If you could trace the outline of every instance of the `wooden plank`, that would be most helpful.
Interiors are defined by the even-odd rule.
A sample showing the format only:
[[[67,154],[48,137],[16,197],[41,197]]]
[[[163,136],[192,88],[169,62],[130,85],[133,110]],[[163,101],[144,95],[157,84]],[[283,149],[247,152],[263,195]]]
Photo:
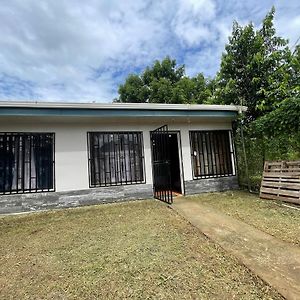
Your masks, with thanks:
[[[300,204],[300,198],[299,200],[294,198],[289,197],[285,197],[273,195],[267,194],[262,193],[260,196],[261,198],[265,199],[276,200],[280,200],[286,202],[298,204]]]
[[[263,181],[268,182],[283,182],[296,183],[300,183],[300,178],[263,178],[262,182]]]
[[[282,164],[282,161],[275,161],[269,162],[271,161],[266,161],[266,164],[269,166],[278,165]]]
[[[287,161],[286,164],[289,165],[294,166],[292,165],[300,166],[300,160],[296,160],[298,161]]]
[[[300,172],[300,168],[296,167],[292,167],[294,168],[271,168],[266,171],[268,172]]]
[[[263,181],[262,184],[263,187],[273,187],[284,188],[291,189],[300,190],[300,183],[296,184],[298,183],[282,182],[269,182]]]
[[[263,172],[263,177],[274,177],[291,178],[299,178],[300,174],[300,172],[288,173],[279,173],[273,172],[275,173],[271,172]]]
[[[274,194],[279,195],[284,195],[293,197],[298,198],[300,199],[300,191],[296,191],[288,190],[278,189],[268,188],[262,187],[261,190],[262,193]]]
[[[265,166],[271,166],[269,167],[276,166],[283,166],[281,165],[290,166],[300,166],[300,160],[296,160],[298,161],[271,161],[273,162],[269,161],[265,161]]]

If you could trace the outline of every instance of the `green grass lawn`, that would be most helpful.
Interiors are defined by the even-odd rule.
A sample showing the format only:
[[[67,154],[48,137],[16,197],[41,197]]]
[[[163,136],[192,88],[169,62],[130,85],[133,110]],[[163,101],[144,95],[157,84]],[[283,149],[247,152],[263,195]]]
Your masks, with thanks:
[[[216,209],[243,221],[255,227],[280,239],[294,244],[300,246],[300,211],[280,205],[282,204],[278,201],[266,200],[260,199],[257,195],[242,191],[227,191],[229,192],[215,193],[208,193],[195,196],[189,196],[188,198],[193,199]]]
[[[118,299],[122,298],[145,299],[282,299],[277,293],[235,259],[209,240],[196,229],[165,205],[154,200],[149,200],[56,211],[0,218],[0,299]]]

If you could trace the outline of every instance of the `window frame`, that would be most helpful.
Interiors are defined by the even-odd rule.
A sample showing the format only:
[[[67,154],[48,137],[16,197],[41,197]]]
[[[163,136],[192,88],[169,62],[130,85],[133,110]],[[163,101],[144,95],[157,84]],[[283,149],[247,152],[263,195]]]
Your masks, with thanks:
[[[233,134],[231,129],[218,129],[214,130],[212,129],[210,130],[190,130],[189,133],[191,159],[191,163],[192,175],[193,180],[216,178],[229,177],[236,176],[237,172],[236,167],[236,154],[234,142],[233,138]],[[232,172],[231,172],[224,174],[216,174],[210,175],[204,174],[197,176],[195,173],[197,166],[194,165],[194,153],[192,135],[194,133],[207,133],[207,132],[211,133],[216,132],[227,132],[228,135],[229,149],[228,153],[230,158],[230,162],[229,162],[231,166]],[[211,141],[210,140],[209,148],[211,149],[212,145]],[[206,145],[206,149],[208,149],[207,147]],[[212,168],[213,170],[213,165]]]
[[[14,131],[8,132],[0,132],[0,136],[12,136],[23,137],[30,136],[30,139],[33,139],[34,136],[51,135],[52,139],[52,158],[51,163],[52,169],[51,173],[52,173],[52,188],[38,188],[37,177],[36,177],[35,187],[31,187],[31,179],[34,177],[31,177],[31,170],[30,175],[29,184],[30,188],[24,188],[24,182],[25,178],[17,178],[16,188],[14,189],[0,191],[0,195],[28,194],[36,193],[55,192],[56,190],[56,176],[55,167],[56,163],[55,158],[56,158],[55,145],[56,135],[55,137],[55,132],[28,132],[30,131],[22,132],[18,132]],[[18,145],[19,146],[18,153],[19,157],[22,152],[22,171],[25,167],[26,161],[23,152],[23,144],[20,148],[20,141]],[[22,180],[23,188],[18,189],[18,180]],[[29,153],[32,154],[32,151],[35,147],[30,143],[30,148]],[[15,164],[19,169],[20,160],[18,156],[18,160]],[[30,170],[32,166],[31,161],[31,157],[29,162]]]
[[[146,174],[145,161],[144,144],[143,131],[87,131],[87,143],[88,165],[89,188],[116,186],[128,185],[145,184],[146,182]],[[141,158],[142,175],[142,179],[137,181],[132,180],[128,181],[127,180],[123,181],[111,182],[113,181],[107,182],[105,179],[105,182],[100,182],[100,178],[97,183],[95,179],[95,184],[92,184],[92,176],[97,176],[92,174],[92,169],[91,162],[93,159],[91,155],[91,148],[90,137],[95,134],[102,135],[108,135],[117,134],[120,141],[121,141],[120,136],[121,135],[136,134],[140,137],[138,139],[140,143],[139,147],[140,147]],[[120,149],[122,143],[124,149],[124,141],[119,143]],[[126,174],[126,169],[125,172]]]

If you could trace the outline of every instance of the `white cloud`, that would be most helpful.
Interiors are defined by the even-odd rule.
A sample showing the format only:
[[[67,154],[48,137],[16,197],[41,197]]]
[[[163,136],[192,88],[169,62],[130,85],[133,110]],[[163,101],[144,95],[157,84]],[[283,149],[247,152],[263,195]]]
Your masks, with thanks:
[[[283,16],[279,18],[275,24],[276,25],[278,34],[288,39],[291,47],[295,46],[295,44],[300,37],[300,12],[298,16],[296,16],[288,18],[287,16]]]
[[[189,47],[199,45],[202,41],[206,42],[210,40],[212,33],[214,34],[210,29],[210,24],[212,24],[214,20],[216,12],[215,3],[211,0],[179,0],[178,10],[176,14],[172,23],[175,32],[179,39]]]
[[[187,72],[190,76],[202,71],[207,75],[214,75],[219,66],[221,54],[231,30],[232,21],[236,19],[244,24],[252,20],[257,24],[271,7],[271,0],[266,2],[255,0],[245,2],[236,0],[164,0],[160,1],[142,0],[91,0],[81,1],[55,0],[51,1],[19,0],[10,0],[2,3],[0,9],[0,99],[10,98],[19,99],[32,98],[60,100],[108,102],[115,98],[118,85],[129,73],[141,69],[150,64],[156,59],[160,59],[167,55],[176,58],[178,62],[186,64]],[[279,33],[291,38],[291,43],[296,41],[300,24],[300,9],[297,0],[275,2],[277,7],[276,24]]]
[[[0,40],[0,67],[1,73],[12,75],[38,84],[36,91],[42,98],[57,97],[77,100],[90,98],[105,101],[111,100],[115,84],[111,75],[111,69],[125,69],[131,67],[137,67],[144,62],[149,63],[160,54],[165,32],[158,22],[142,17],[142,11],[146,6],[145,2],[138,3],[130,1],[125,5],[109,2],[100,3],[94,2],[84,3],[80,1],[73,6],[67,5],[67,1],[54,1],[47,4],[36,1],[19,1],[12,1],[0,8],[0,15],[2,36]],[[104,69],[97,79],[91,80],[91,69]],[[65,88],[57,89],[57,85],[64,83]]]

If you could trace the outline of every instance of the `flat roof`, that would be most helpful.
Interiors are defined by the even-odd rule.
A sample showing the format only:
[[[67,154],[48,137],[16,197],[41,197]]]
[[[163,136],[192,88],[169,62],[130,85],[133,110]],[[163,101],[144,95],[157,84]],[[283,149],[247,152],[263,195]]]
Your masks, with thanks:
[[[235,118],[239,112],[246,111],[246,106],[226,105],[189,104],[165,104],[143,103],[83,103],[61,102],[38,102],[28,101],[24,102],[8,101],[0,101],[0,116],[63,116],[70,117],[74,116],[78,117],[82,116],[87,117],[226,117]]]

